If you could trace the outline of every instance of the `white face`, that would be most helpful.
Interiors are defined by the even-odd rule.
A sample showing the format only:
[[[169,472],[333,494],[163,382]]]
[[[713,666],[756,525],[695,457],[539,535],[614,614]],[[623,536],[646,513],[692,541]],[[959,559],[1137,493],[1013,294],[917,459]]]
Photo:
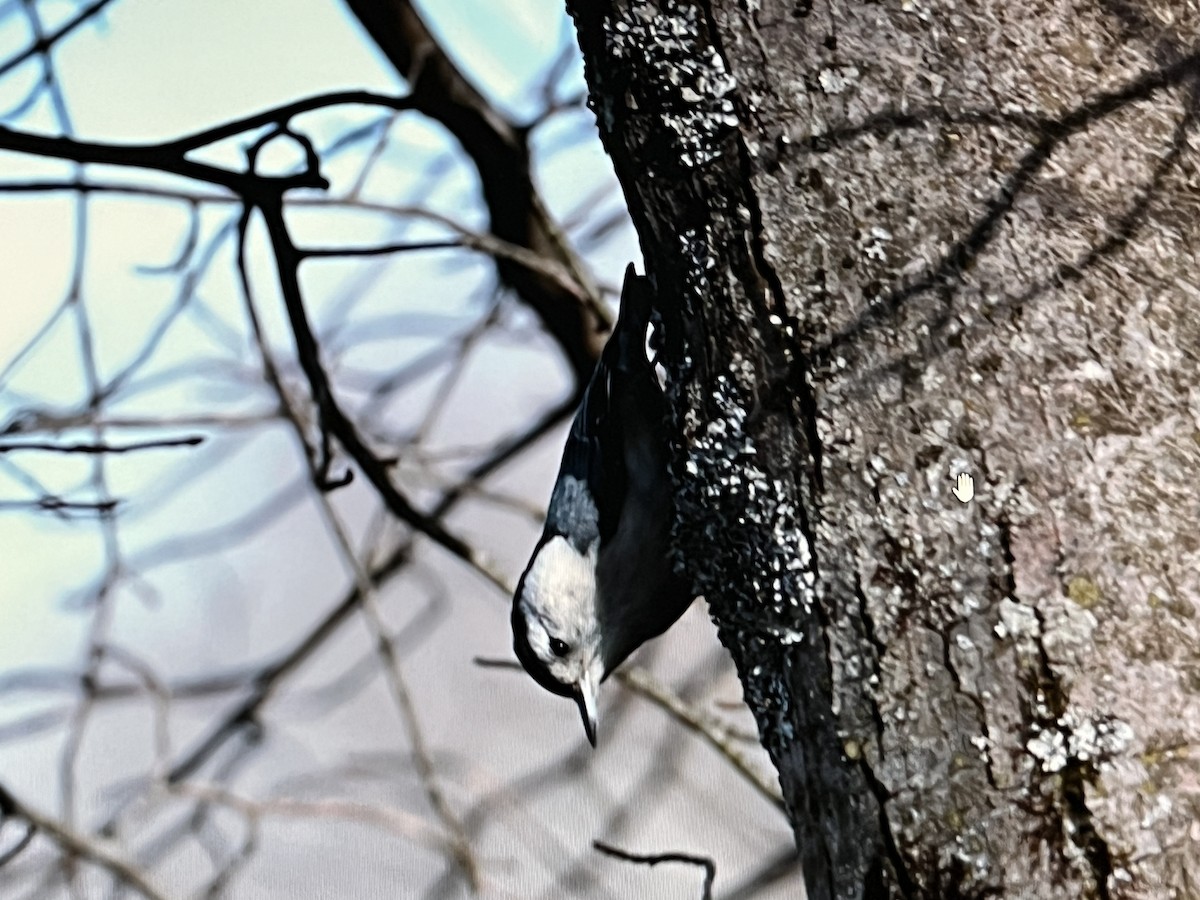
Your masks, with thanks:
[[[528,627],[528,642],[534,653],[554,679],[565,685],[579,684],[586,671],[599,663],[599,627],[595,610],[596,598],[595,549],[585,555],[579,554],[564,537],[555,536],[540,549],[525,578],[521,602]]]

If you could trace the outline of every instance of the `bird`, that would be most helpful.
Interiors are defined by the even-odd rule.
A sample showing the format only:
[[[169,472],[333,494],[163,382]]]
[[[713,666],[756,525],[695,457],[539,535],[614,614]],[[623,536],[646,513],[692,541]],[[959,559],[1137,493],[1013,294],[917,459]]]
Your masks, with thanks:
[[[647,348],[659,335],[649,335],[655,292],[651,282],[630,264],[626,269],[617,321],[583,394],[569,432],[547,510],[545,526],[517,586],[511,614],[514,652],[527,673],[548,692],[573,699],[579,708],[588,742],[596,746],[598,686],[639,646],[666,631],[686,610],[695,597],[686,579],[675,573],[670,557],[670,536],[675,510],[670,473],[666,398]]]

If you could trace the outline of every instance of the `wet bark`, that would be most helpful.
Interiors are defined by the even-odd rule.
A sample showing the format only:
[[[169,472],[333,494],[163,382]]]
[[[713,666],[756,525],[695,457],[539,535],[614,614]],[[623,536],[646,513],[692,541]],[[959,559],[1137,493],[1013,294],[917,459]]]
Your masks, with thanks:
[[[1066,0],[955,2],[573,2],[599,129],[623,183],[667,326],[679,500],[678,561],[708,599],[778,772],[813,898],[904,897],[1162,898],[1200,893],[1200,624],[1200,405],[1196,89],[1200,66],[1200,12],[1193,3]],[[951,493],[961,472],[973,476],[975,497],[965,504]]]

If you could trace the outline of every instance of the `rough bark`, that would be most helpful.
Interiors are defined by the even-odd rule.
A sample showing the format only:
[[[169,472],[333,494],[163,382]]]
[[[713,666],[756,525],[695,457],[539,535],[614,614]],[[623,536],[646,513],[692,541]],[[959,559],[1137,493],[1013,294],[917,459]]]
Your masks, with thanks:
[[[706,595],[780,776],[812,897],[1154,898],[1200,893],[1200,626],[1200,437],[1196,88],[1200,65],[1200,13],[1192,3],[1073,0],[949,2],[572,2],[599,127],[625,189],[666,321],[678,444],[679,561]],[[965,505],[950,494],[959,471],[974,475],[977,497]]]

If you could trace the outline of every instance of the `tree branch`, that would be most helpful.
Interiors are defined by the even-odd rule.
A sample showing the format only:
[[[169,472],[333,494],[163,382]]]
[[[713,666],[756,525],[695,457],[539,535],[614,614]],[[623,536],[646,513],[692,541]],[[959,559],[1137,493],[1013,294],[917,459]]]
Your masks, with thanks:
[[[265,193],[282,193],[293,188],[328,188],[328,183],[313,167],[294,175],[268,176],[236,172],[187,159],[187,152],[266,125],[284,123],[299,114],[338,105],[352,104],[378,106],[399,110],[413,109],[411,98],[386,96],[364,91],[346,91],[313,96],[164,143],[150,144],[115,144],[75,140],[67,137],[40,135],[0,126],[0,149],[80,163],[104,164],[161,171],[224,187],[244,197],[260,197]]]
[[[712,887],[716,872],[715,862],[711,858],[674,852],[650,855],[633,854],[598,840],[593,840],[593,848],[604,854],[625,861],[652,866],[668,862],[684,863],[702,867],[705,873],[701,896],[702,900],[712,900]]]
[[[319,346],[307,316],[299,280],[298,267],[303,257],[292,241],[284,219],[282,197],[276,196],[259,202],[258,208],[263,216],[276,260],[280,286],[296,346],[298,359],[309,383],[313,399],[320,413],[322,431],[335,437],[373,486],[389,510],[398,518],[480,571],[487,571],[478,554],[467,542],[446,530],[436,518],[420,512],[392,484],[388,466],[366,445],[354,424],[345,414],[337,401],[319,356]]]
[[[10,443],[0,442],[0,453],[23,451],[34,451],[92,455],[130,453],[144,450],[188,446],[198,446],[206,440],[203,436],[196,435],[187,437],[145,441],[122,445],[102,443],[89,443],[57,444],[46,442],[28,442]]]
[[[64,38],[103,11],[114,0],[94,0],[94,2],[83,8],[73,17],[51,33],[39,36],[28,48],[0,64],[0,78],[32,58],[46,53]]]
[[[497,257],[497,273],[538,315],[571,364],[579,389],[587,382],[603,343],[603,334],[611,324],[586,269],[561,234],[531,180],[525,130],[513,124],[470,83],[445,52],[409,0],[346,0],[348,6],[396,69],[411,85],[414,108],[448,128],[479,170],[483,197],[489,211],[491,232],[498,238],[531,251],[537,256],[561,265],[590,300],[585,304],[557,280]]]
[[[149,900],[166,900],[165,895],[151,884],[135,865],[112,851],[103,844],[79,833],[54,818],[31,807],[19,799],[4,786],[0,784],[0,813],[22,819],[33,829],[45,835],[57,844],[64,854],[87,861],[104,869],[120,882],[136,890]]]

